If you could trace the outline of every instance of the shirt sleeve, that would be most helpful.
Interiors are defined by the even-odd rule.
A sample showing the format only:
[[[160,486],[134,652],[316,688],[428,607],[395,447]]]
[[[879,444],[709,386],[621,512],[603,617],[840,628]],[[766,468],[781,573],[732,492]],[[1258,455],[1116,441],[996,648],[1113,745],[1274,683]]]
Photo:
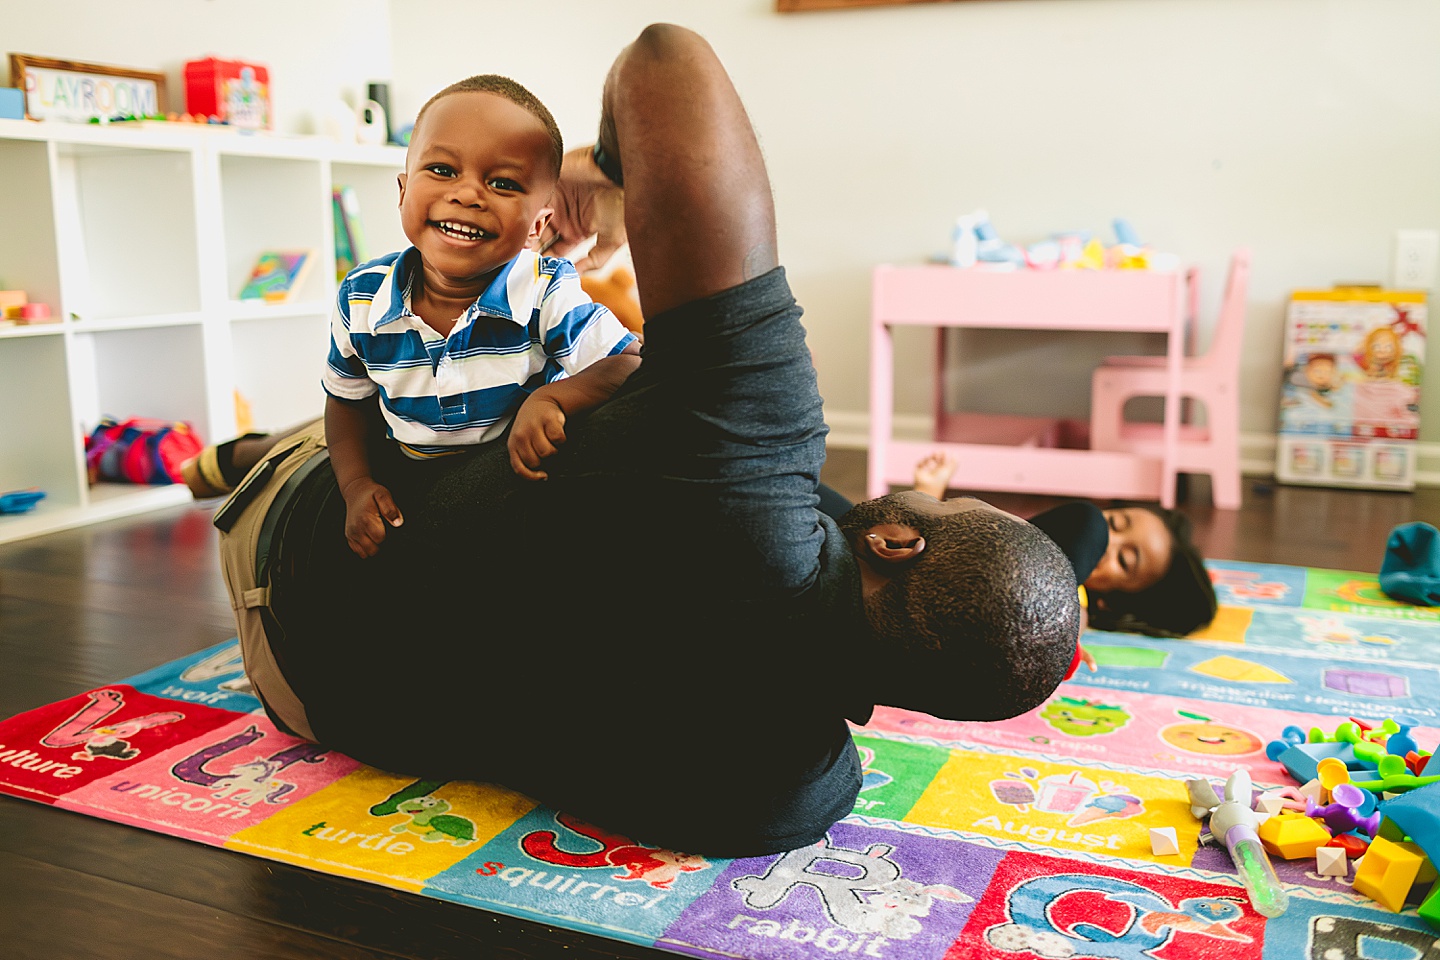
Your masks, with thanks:
[[[1105,554],[1109,541],[1109,527],[1102,510],[1087,501],[1070,501],[1029,518],[1029,522],[1038,528],[1060,547],[1072,565],[1077,582],[1083,585]]]
[[[583,290],[574,267],[568,260],[552,258],[543,266],[554,269],[538,311],[538,324],[542,347],[547,357],[560,368],[555,379],[576,374],[600,359],[620,353],[638,338],[621,323],[608,308],[593,301]]]
[[[330,324],[331,334],[327,361],[322,373],[321,387],[328,394],[344,400],[361,400],[373,394],[379,389],[372,380],[351,339],[350,322],[350,303],[351,281],[348,276],[340,285],[332,312]]]

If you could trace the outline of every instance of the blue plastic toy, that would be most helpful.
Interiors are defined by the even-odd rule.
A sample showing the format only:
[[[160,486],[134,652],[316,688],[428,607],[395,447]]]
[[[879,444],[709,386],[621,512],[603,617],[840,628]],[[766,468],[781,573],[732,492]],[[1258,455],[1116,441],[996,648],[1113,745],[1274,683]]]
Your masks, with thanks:
[[[46,497],[46,493],[37,489],[24,490],[0,494],[0,514],[22,513],[33,509],[38,502]]]

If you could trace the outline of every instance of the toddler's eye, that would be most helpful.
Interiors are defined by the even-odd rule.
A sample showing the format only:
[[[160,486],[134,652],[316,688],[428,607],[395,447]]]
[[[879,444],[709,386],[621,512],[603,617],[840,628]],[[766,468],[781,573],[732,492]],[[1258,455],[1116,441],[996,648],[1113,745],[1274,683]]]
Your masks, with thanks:
[[[428,171],[442,177],[450,178],[456,175],[455,170],[447,164],[439,163],[432,163],[424,168]]]
[[[515,181],[507,178],[492,178],[489,182],[490,186],[496,189],[509,192],[523,192],[523,187]]]

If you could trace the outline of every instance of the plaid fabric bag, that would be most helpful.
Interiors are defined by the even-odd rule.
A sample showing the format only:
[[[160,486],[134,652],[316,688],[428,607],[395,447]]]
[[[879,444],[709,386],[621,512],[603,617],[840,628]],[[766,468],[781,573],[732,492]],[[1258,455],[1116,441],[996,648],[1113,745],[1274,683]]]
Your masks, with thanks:
[[[85,440],[87,468],[90,482],[113,481],[158,485],[181,482],[181,464],[201,451],[204,444],[189,422],[134,418],[121,422],[107,416]]]

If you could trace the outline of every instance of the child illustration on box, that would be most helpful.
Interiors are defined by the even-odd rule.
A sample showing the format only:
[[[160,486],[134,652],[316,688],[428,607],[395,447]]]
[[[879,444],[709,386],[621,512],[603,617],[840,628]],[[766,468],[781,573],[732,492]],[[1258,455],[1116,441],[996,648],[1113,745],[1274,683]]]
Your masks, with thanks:
[[[1413,364],[1413,359],[1405,356],[1401,336],[1389,325],[1374,328],[1367,334],[1356,360],[1360,364],[1363,376],[1355,384],[1354,416],[1356,420],[1401,428],[1418,429],[1418,387],[1402,375],[1402,367],[1408,359]]]
[[[527,89],[504,77],[484,74],[450,85],[426,103],[417,116],[399,184],[401,225],[413,247],[358,266],[342,282],[332,320],[332,341],[322,383],[326,392],[325,429],[332,466],[346,505],[346,540],[357,555],[370,558],[404,518],[391,491],[377,476],[423,484],[427,463],[506,435],[512,469],[527,479],[544,480],[541,464],[565,442],[565,420],[606,400],[639,364],[639,341],[605,307],[590,301],[570,260],[542,256],[532,248],[554,212],[549,205],[564,156],[561,135],[549,111]]]
[[[1282,414],[1285,420],[1291,422],[1337,421],[1348,422],[1351,418],[1351,391],[1345,377],[1340,371],[1338,359],[1334,353],[1316,352],[1304,357],[1289,370],[1285,380],[1282,401]]]

